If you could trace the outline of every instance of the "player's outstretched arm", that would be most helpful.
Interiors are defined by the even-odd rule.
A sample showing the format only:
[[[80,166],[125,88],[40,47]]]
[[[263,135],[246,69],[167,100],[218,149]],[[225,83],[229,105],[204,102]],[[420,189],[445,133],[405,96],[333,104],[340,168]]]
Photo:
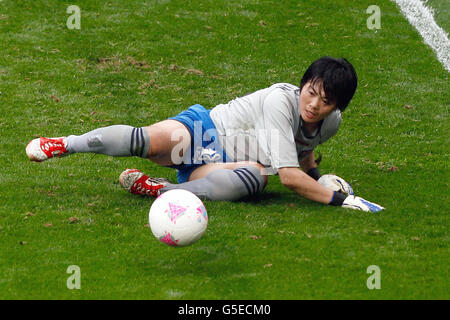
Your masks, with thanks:
[[[286,187],[296,192],[301,196],[314,201],[326,204],[328,204],[332,201],[333,195],[333,191],[325,187],[320,184],[315,180],[304,172],[300,170],[296,167],[286,167],[278,169],[278,173],[280,178],[281,183]]]
[[[283,185],[299,194],[299,195],[311,200],[327,204],[365,211],[376,212],[383,210],[383,207],[359,197],[352,195],[347,195],[328,188],[322,185],[302,171],[295,167],[287,167],[278,169],[278,174]]]

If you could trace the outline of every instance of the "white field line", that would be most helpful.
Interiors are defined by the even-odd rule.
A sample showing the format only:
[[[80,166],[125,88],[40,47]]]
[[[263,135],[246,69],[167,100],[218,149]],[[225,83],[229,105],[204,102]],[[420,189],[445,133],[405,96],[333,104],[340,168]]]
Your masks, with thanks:
[[[403,14],[408,20],[418,31],[423,38],[426,44],[430,46],[436,53],[438,59],[450,73],[450,42],[447,33],[440,27],[435,22],[432,12],[426,7],[422,1],[418,0],[392,0],[399,6]]]

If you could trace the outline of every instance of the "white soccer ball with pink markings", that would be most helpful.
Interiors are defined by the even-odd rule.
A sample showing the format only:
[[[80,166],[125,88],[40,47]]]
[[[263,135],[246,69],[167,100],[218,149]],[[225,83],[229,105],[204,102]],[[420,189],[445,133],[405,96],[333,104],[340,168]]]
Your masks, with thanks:
[[[207,211],[202,201],[195,195],[188,191],[180,189],[176,189],[162,193],[153,203],[150,209],[149,216],[149,222],[152,233],[157,239],[166,244],[172,246],[188,246],[199,240],[206,231],[208,220]]]

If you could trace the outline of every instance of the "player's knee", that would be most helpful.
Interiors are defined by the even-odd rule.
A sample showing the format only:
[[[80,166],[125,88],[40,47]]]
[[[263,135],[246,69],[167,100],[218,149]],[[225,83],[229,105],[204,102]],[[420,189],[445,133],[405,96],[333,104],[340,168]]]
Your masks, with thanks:
[[[263,191],[267,183],[267,176],[262,174],[260,168],[256,165],[248,165],[246,166],[242,166],[237,168],[233,170],[239,176],[246,186],[248,191],[248,195],[253,195]]]
[[[261,164],[257,163],[257,167],[259,171],[261,176],[262,176],[264,183],[261,191],[265,188],[268,182],[268,177],[267,170]]]
[[[161,145],[162,147],[161,134],[160,130],[158,123],[145,127],[145,129],[152,143],[148,151],[148,157],[154,157],[161,153]]]
[[[261,182],[261,186],[258,190],[258,192],[262,192],[266,186],[268,182],[268,178],[267,171],[264,166],[259,163],[255,162],[246,162],[244,163],[246,164],[241,167],[253,168],[255,168],[250,170],[256,175],[254,176],[258,176],[258,180]]]
[[[175,164],[180,163],[184,153],[190,146],[190,134],[184,125],[174,120],[165,120],[147,127],[146,130],[152,143],[148,153],[148,158],[160,159],[160,158]]]

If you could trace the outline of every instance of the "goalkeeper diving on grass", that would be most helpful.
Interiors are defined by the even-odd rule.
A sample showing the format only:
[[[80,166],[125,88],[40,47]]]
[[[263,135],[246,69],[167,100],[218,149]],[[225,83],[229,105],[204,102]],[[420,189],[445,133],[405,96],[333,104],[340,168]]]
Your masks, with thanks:
[[[382,211],[383,207],[354,195],[352,188],[344,179],[334,175],[321,175],[313,150],[336,134],[342,121],[341,114],[348,106],[357,88],[357,75],[352,65],[345,58],[322,57],[311,64],[303,75],[299,87],[286,83],[279,83],[209,109],[197,104],[173,117],[146,127],[134,127],[126,125],[114,125],[96,129],[81,135],[72,135],[56,138],[38,138],[31,141],[25,149],[30,160],[39,162],[52,158],[58,158],[76,153],[94,153],[115,156],[136,156],[149,159],[159,165],[176,169],[178,183],[171,183],[165,179],[151,177],[137,169],[127,169],[120,174],[119,181],[124,188],[133,194],[154,197],[173,189],[185,189],[204,199],[232,201],[263,192],[268,180],[268,175],[278,175],[282,184],[302,197],[325,204],[373,212]]]

